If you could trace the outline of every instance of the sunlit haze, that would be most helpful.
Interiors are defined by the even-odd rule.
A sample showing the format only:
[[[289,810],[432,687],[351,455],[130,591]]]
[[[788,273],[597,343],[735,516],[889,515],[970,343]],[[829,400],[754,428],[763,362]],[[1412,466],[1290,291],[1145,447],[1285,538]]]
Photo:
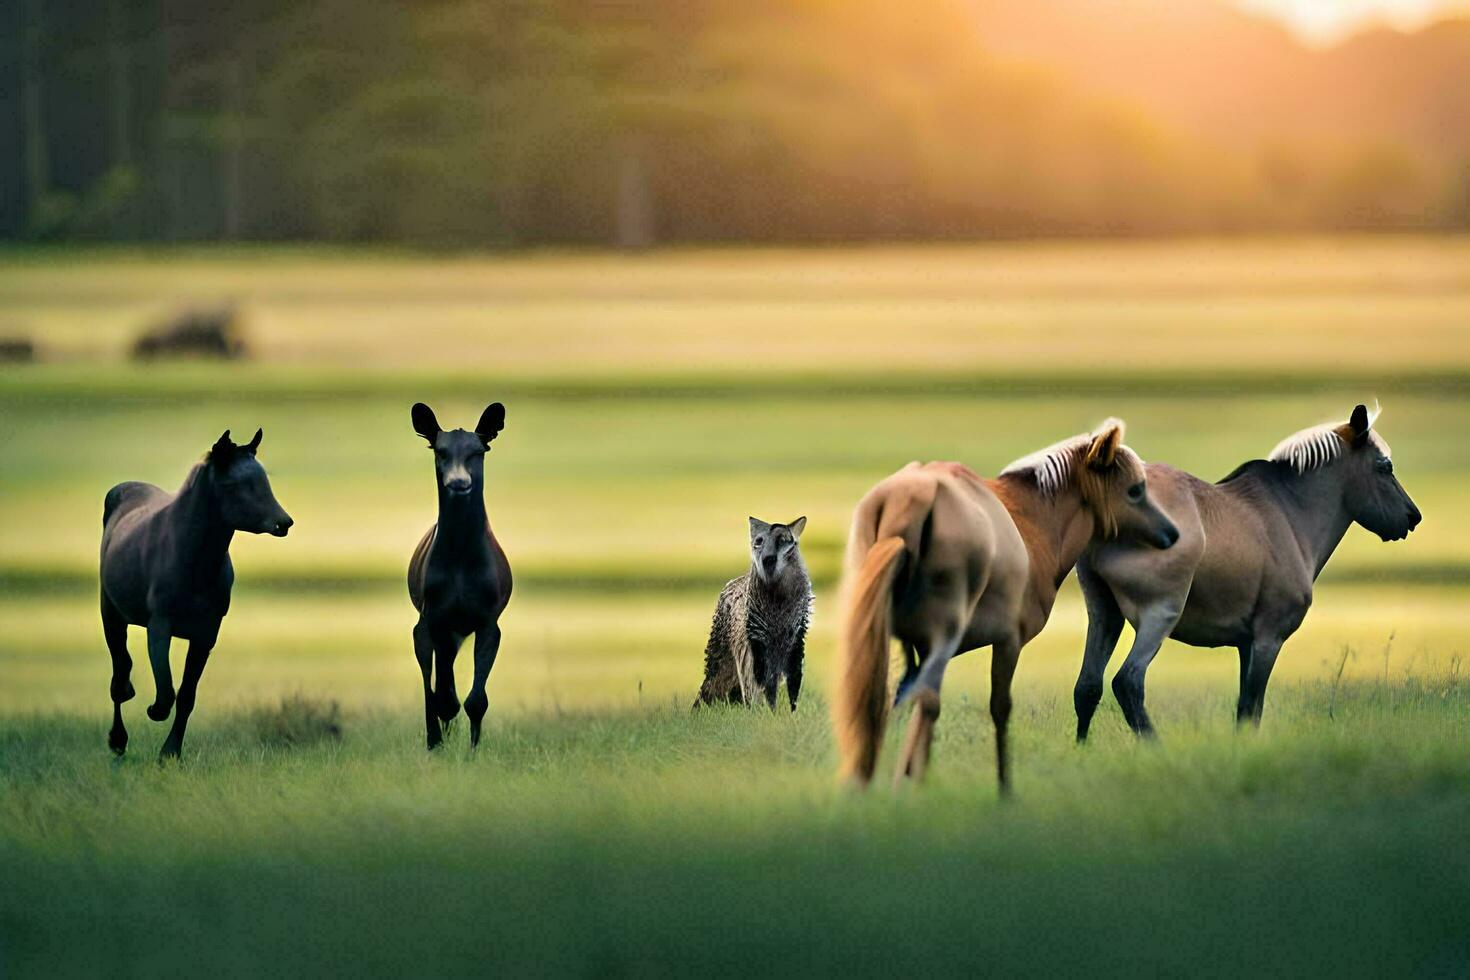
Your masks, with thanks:
[[[1377,25],[1384,25],[1403,30],[1414,30],[1442,17],[1470,15],[1470,0],[1240,0],[1240,5],[1246,9],[1275,16],[1306,41],[1316,44],[1330,44],[1358,31]]]

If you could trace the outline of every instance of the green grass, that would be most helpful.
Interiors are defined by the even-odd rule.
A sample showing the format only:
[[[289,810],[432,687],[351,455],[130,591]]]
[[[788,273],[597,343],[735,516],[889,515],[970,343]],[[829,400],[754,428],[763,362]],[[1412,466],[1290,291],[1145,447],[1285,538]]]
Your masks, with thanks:
[[[1358,975],[1455,973],[1470,955],[1462,910],[1470,899],[1470,858],[1458,844],[1470,815],[1470,764],[1463,747],[1465,687],[1442,678],[1389,687],[1353,683],[1339,692],[1331,721],[1327,684],[1278,686],[1260,733],[1234,733],[1224,691],[1174,699],[1163,712],[1164,744],[1138,745],[1109,709],[1088,747],[1070,744],[1070,706],[1062,696],[1024,703],[1017,714],[1017,797],[996,800],[989,720],[972,700],[946,706],[932,778],[921,791],[851,797],[833,785],[825,717],[814,703],[792,717],[719,710],[690,717],[682,704],[611,714],[549,714],[494,723],[478,756],[468,752],[462,727],[441,754],[424,755],[411,713],[349,712],[342,740],[291,751],[264,745],[248,714],[216,715],[192,733],[187,766],[160,769],[150,760],[162,726],[134,723],[134,753],[114,764],[103,747],[104,722],[49,715],[0,719],[0,929],[11,974],[188,972],[205,959],[227,974],[336,972],[351,962],[372,973],[448,972],[722,974],[1057,972]]]
[[[1463,677],[1470,646],[1470,470],[1461,435],[1470,425],[1470,240],[1377,238],[1151,244],[438,258],[309,250],[13,252],[0,265],[0,333],[32,331],[47,363],[0,372],[0,973],[314,972],[715,973],[1455,973],[1470,961],[1463,911],[1470,896],[1470,772]],[[1048,629],[1024,651],[1016,683],[1017,799],[1001,806],[994,791],[986,654],[962,656],[948,673],[935,769],[923,792],[838,793],[822,701],[831,667],[837,573],[851,505],[874,481],[914,458],[959,458],[982,472],[1118,414],[1141,454],[1216,478],[1293,431],[1379,397],[1399,476],[1427,516],[1419,532],[1392,546],[1353,529],[1328,566],[1305,624],[1282,652],[1260,733],[1233,732],[1236,654],[1167,644],[1148,676],[1162,746],[1135,745],[1109,700],[1091,746],[1072,746],[1071,692],[1087,622],[1074,581],[1066,583]],[[259,424],[276,493],[298,522],[288,539],[237,538],[235,602],[204,680],[182,767],[153,765],[164,729],[142,718],[153,691],[137,630],[131,754],[115,764],[105,751],[108,663],[97,618],[95,572],[102,494],[124,478],[173,486],[225,427],[247,436]],[[490,515],[517,572],[483,751],[471,757],[461,729],[434,758],[423,753],[404,565],[435,513],[430,458],[408,424],[408,405],[426,399],[446,424],[468,424],[497,397],[509,416],[488,462]],[[802,544],[819,590],[804,704],[795,718],[734,711],[688,716],[715,591],[746,565],[746,516],[811,519]],[[140,323],[178,303],[240,299],[260,358],[252,364],[129,366],[117,358]],[[282,746],[313,722],[271,711],[285,698],[341,707],[342,740]]]

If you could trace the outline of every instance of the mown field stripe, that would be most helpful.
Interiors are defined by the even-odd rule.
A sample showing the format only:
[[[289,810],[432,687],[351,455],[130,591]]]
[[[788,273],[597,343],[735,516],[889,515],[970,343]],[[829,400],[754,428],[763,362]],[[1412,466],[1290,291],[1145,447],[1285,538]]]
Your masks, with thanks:
[[[195,363],[141,367],[112,364],[11,366],[0,368],[0,406],[58,403],[104,405],[196,403],[263,399],[307,402],[348,398],[417,397],[429,386],[442,398],[478,398],[491,389],[501,398],[588,400],[627,398],[740,399],[744,398],[825,399],[836,397],[962,397],[976,399],[1113,396],[1140,398],[1206,397],[1224,399],[1270,395],[1370,390],[1380,395],[1470,396],[1470,371],[1300,373],[1238,370],[1200,370],[1016,373],[932,372],[765,373],[527,376],[459,372],[311,369],[259,364],[228,365]]]
[[[694,568],[672,569],[651,574],[627,572],[615,569],[582,567],[562,570],[521,566],[516,571],[516,591],[558,594],[608,594],[709,592],[712,596],[730,577],[729,571]],[[255,571],[237,580],[237,594],[308,595],[356,594],[404,588],[403,572],[384,569],[329,569]],[[1348,566],[1326,569],[1320,581],[1339,586],[1413,585],[1429,587],[1470,587],[1470,563],[1445,562],[1378,566]],[[80,597],[93,595],[98,587],[95,569],[61,566],[0,568],[0,601],[29,597]],[[820,590],[836,588],[838,575],[836,567],[812,570],[813,586]]]

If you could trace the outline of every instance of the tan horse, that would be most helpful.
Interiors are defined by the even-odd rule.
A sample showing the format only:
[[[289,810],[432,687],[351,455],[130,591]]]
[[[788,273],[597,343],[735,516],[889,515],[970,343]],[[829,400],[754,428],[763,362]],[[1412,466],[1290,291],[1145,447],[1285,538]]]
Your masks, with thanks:
[[[1079,435],[1009,465],[997,479],[985,480],[957,462],[912,463],[878,484],[859,503],[852,523],[844,576],[844,622],[832,711],[843,776],[862,785],[872,778],[889,708],[888,669],[890,637],[898,637],[906,655],[898,701],[913,699],[915,708],[895,778],[921,778],[927,765],[945,668],[954,655],[984,646],[992,646],[990,712],[995,726],[998,775],[1003,793],[1008,785],[1007,727],[1011,706],[1010,688],[1020,649],[1044,627],[1061,583],[1089,543],[1121,534],[1168,549],[1179,536],[1173,524],[1149,499],[1142,460],[1123,443],[1124,423],[1111,419],[1095,433]]]

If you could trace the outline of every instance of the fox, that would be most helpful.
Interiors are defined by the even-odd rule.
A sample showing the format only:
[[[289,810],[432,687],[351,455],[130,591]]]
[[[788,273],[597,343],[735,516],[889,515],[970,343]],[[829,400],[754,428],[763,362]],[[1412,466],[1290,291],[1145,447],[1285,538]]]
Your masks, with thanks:
[[[705,652],[705,677],[692,709],[719,702],[753,705],[762,694],[772,711],[776,710],[779,682],[785,678],[790,710],[795,712],[801,689],[805,639],[811,620],[814,597],[809,574],[800,553],[799,540],[807,522],[804,515],[788,524],[769,523],[749,517],[751,566],[747,573],[728,582],[719,595]]]

